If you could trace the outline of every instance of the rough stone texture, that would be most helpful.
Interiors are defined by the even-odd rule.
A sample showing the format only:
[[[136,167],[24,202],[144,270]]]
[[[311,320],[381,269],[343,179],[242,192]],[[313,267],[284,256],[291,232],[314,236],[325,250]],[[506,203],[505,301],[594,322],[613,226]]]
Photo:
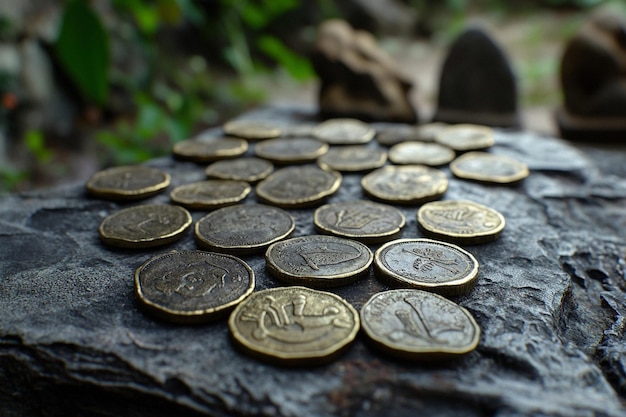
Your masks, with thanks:
[[[192,233],[166,248],[134,251],[108,249],[98,241],[98,222],[121,205],[86,197],[82,184],[3,198],[0,207],[0,414],[4,416],[166,416],[183,413],[188,416],[264,415],[269,416],[417,416],[624,416],[626,387],[625,329],[626,187],[623,148],[589,148],[591,159],[571,145],[557,139],[525,133],[498,131],[493,152],[518,158],[528,163],[532,174],[517,187],[487,186],[453,178],[449,171],[450,186],[445,199],[468,198],[503,212],[508,224],[500,240],[487,245],[467,247],[481,263],[478,285],[468,294],[453,299],[470,310],[483,330],[478,350],[461,359],[449,362],[413,363],[393,359],[370,348],[361,335],[351,349],[336,361],[320,367],[287,369],[260,362],[236,351],[230,342],[226,321],[200,326],[174,326],[142,314],[133,293],[133,271],[152,254],[173,249],[196,248]],[[359,309],[373,293],[388,288],[371,275],[358,283],[333,290]],[[203,178],[203,167],[166,158],[150,163],[172,173],[172,187]],[[244,256],[257,275],[257,290],[280,285],[265,270],[262,255]],[[359,175],[348,174],[332,202],[362,197]],[[283,121],[311,121],[309,113],[263,110],[247,117]],[[313,234],[312,209],[290,211],[297,219],[295,235]],[[415,218],[416,207],[401,207],[408,220],[402,237],[420,237]],[[148,201],[164,202],[169,199],[164,193]],[[205,213],[197,212],[192,215],[196,221]],[[255,202],[254,193],[245,202]]]

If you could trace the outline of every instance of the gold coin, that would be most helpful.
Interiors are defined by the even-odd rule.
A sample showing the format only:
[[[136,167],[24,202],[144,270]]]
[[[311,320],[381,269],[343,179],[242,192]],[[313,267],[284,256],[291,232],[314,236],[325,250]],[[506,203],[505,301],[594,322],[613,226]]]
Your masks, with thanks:
[[[229,329],[236,344],[249,354],[274,363],[285,365],[315,365],[328,362],[343,352],[354,341],[360,326],[359,314],[347,301],[334,294],[297,286],[281,288],[273,288],[256,292],[239,304],[231,314],[229,320]]]
[[[259,157],[273,162],[277,164],[300,163],[311,162],[328,151],[329,145],[313,138],[284,138],[279,138],[271,139],[258,143],[255,147],[255,154]]]
[[[317,125],[312,132],[313,136],[318,139],[329,144],[336,145],[350,145],[363,144],[371,141],[375,134],[375,130],[367,124],[356,119],[344,118],[339,118],[335,119],[330,119]]]
[[[235,159],[217,161],[213,163],[206,168],[205,173],[208,177],[216,178],[226,180],[245,181],[249,183],[255,183],[265,178],[274,171],[274,167],[272,163],[263,159],[252,157],[244,157]]]
[[[324,170],[314,165],[304,165],[306,166],[287,167],[274,172],[264,180],[257,184],[256,191],[259,200],[276,206],[289,208],[306,207],[314,205],[336,192],[339,188],[343,177],[337,172]]]
[[[448,187],[448,181],[444,173],[437,169],[419,165],[408,165],[404,166],[386,166],[378,169],[367,175],[362,178],[361,182],[363,190],[372,197],[383,201],[401,204],[418,204],[440,198],[446,191]]]
[[[482,152],[470,152],[459,157],[450,164],[450,168],[453,174],[460,178],[489,183],[506,184],[516,183],[526,178],[529,174],[528,165],[509,157]]]
[[[479,264],[475,257],[465,250],[453,244],[427,239],[399,239],[387,243],[379,248],[375,254],[375,270],[379,277],[397,286],[420,289],[435,292],[442,295],[453,296],[464,294],[470,291],[477,282]]]
[[[505,218],[496,210],[474,202],[461,200],[450,200],[433,202],[424,205],[417,211],[417,221],[422,231],[428,236],[439,239],[461,244],[477,244],[490,242],[499,238],[505,226]]]
[[[134,200],[146,198],[158,193],[168,187],[170,183],[170,175],[155,168],[138,165],[136,166],[123,166],[115,167],[100,171],[96,173],[90,178],[86,184],[86,188],[89,193],[94,196],[106,199],[119,200]]]
[[[158,255],[148,260],[137,269],[134,276],[135,292],[141,304],[149,313],[169,321],[180,323],[196,323],[210,321],[222,317],[253,292],[255,284],[254,271],[243,261],[233,256],[202,251],[188,250],[184,251],[175,251]]]
[[[448,125],[444,123],[435,122],[418,126],[402,124],[386,123],[376,123],[371,126],[376,129],[376,139],[378,143],[384,146],[392,146],[404,142],[410,141],[433,142],[435,134],[440,130]]]
[[[446,127],[442,129],[435,134],[435,142],[442,144],[456,151],[464,152],[467,151],[485,149],[494,145],[494,136],[493,129],[487,126],[468,124],[458,124]]]
[[[210,162],[221,159],[229,158],[233,158],[244,154],[248,148],[248,144],[245,140],[237,138],[212,138],[208,139],[191,139],[182,141],[175,144],[173,148],[173,153],[178,159],[189,160],[197,162]]]
[[[371,297],[363,306],[360,313],[362,327],[365,334],[379,349],[396,357],[414,360],[426,360],[452,358],[469,353],[478,346],[480,335],[480,328],[469,311],[444,297],[429,292],[413,289],[398,289],[378,293]]]
[[[246,182],[242,181],[220,180],[207,180],[178,186],[170,192],[171,201],[190,209],[209,210],[235,204],[243,200],[251,192],[251,186]]]
[[[261,140],[275,138],[281,136],[281,129],[269,122],[264,121],[244,120],[234,120],[226,123],[222,126],[224,133],[231,136],[235,136],[250,140]]]
[[[103,242],[108,245],[126,248],[148,248],[167,244],[180,239],[186,230],[190,227],[192,220],[190,213],[182,207],[165,204],[151,204],[134,206],[117,211],[104,219],[99,226],[99,233]]]
[[[448,163],[454,159],[456,154],[453,150],[443,145],[435,143],[411,142],[402,142],[392,147],[389,152],[389,158],[392,163],[405,165],[408,164],[419,164],[431,166],[440,166]]]
[[[317,162],[323,169],[347,172],[358,172],[370,170],[383,166],[387,160],[387,153],[382,149],[359,145],[335,147],[328,150],[328,152],[318,158]]]

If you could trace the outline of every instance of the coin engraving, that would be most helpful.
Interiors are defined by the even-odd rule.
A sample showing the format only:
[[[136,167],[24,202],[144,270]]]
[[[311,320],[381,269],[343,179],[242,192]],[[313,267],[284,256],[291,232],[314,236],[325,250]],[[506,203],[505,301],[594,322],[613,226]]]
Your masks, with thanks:
[[[444,194],[448,187],[448,181],[444,173],[437,169],[419,165],[407,165],[405,166],[387,166],[376,170],[362,178],[361,183],[364,191],[375,198],[384,201],[405,204],[416,204],[440,198]]]
[[[529,174],[528,165],[509,157],[482,152],[470,152],[459,157],[450,164],[450,168],[453,174],[460,178],[468,179],[485,182],[504,184],[518,182],[527,177]]]
[[[383,166],[387,160],[387,153],[381,149],[360,145],[353,146],[335,147],[330,149],[323,155],[319,157],[317,161],[320,166],[325,169],[330,169],[339,171],[354,172],[364,171],[373,169]]]
[[[170,194],[170,198],[175,202],[191,209],[212,209],[234,204],[241,201],[248,195],[251,190],[251,186],[247,183],[242,181],[220,180],[207,180],[188,184],[184,184],[173,189]]]
[[[100,171],[96,173],[90,178],[86,184],[86,188],[89,193],[100,198],[125,200],[142,199],[153,195],[168,187],[170,183],[170,175],[155,168],[144,166],[119,166]]]

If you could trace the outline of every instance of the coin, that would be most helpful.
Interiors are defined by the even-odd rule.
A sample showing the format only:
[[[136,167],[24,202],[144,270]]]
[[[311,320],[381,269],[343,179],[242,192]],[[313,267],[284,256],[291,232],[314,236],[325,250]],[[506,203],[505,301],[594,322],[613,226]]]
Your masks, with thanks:
[[[418,127],[418,133],[417,140],[425,142],[433,142],[438,132],[440,132],[444,128],[450,126],[446,123],[438,122],[434,122],[430,123],[424,124]]]
[[[448,181],[444,173],[437,169],[419,165],[408,165],[404,166],[386,166],[378,169],[367,175],[362,178],[361,182],[363,190],[372,197],[388,202],[403,204],[418,204],[440,198],[446,192],[448,185]]]
[[[449,296],[461,295],[472,289],[476,283],[478,274],[479,263],[472,254],[453,244],[427,239],[399,239],[385,244],[376,251],[374,264],[375,270],[380,277],[398,286],[427,290]]]
[[[505,226],[505,218],[496,210],[474,202],[461,200],[449,200],[433,202],[424,205],[417,211],[417,220],[421,230],[428,236],[461,244],[477,244],[490,242],[499,238]]]
[[[136,166],[124,166],[114,167],[97,172],[90,178],[86,184],[87,192],[94,196],[106,199],[119,200],[133,200],[146,198],[158,193],[168,187],[170,183],[170,175],[155,168],[138,165]]]
[[[237,138],[213,138],[204,140],[198,139],[191,139],[182,141],[175,144],[173,148],[174,156],[180,159],[204,163],[227,158],[233,158],[244,154],[248,148],[248,144],[245,140]]]
[[[347,301],[334,294],[298,286],[281,288],[273,288],[256,292],[239,304],[231,314],[228,322],[231,334],[238,346],[251,355],[282,365],[315,365],[327,362],[336,357],[348,347],[357,335],[360,325],[359,314]]]
[[[281,209],[270,206],[255,204],[240,205],[223,208],[210,213],[198,221],[195,226],[195,234],[198,244],[202,247],[221,252],[235,252],[242,253],[258,251],[279,240],[286,238],[295,229],[295,222],[291,215]]]
[[[263,159],[252,157],[237,158],[237,159],[217,161],[206,167],[205,174],[210,177],[226,180],[245,181],[249,183],[255,183],[267,177],[272,172],[274,168],[272,163]]]
[[[233,256],[222,254],[192,250],[175,251],[158,255],[148,260],[136,270],[134,277],[135,292],[142,306],[150,313],[167,320],[180,323],[195,323],[213,320],[221,317],[253,292],[255,284],[254,271],[243,261]]]
[[[269,122],[264,121],[244,120],[234,120],[226,123],[222,126],[224,133],[231,136],[235,136],[250,140],[261,140],[274,138],[281,135],[281,129]]]
[[[170,197],[172,201],[185,207],[191,209],[213,209],[238,203],[246,197],[251,191],[251,186],[246,182],[242,181],[220,180],[207,180],[183,185],[174,188],[170,193]]]
[[[461,152],[484,149],[491,147],[494,143],[494,136],[492,128],[485,126],[469,124],[459,124],[446,127],[435,134],[435,141],[452,149]]]
[[[99,226],[99,234],[102,241],[108,245],[127,248],[145,248],[163,245],[173,242],[181,238],[184,232],[190,227],[192,220],[190,213],[182,207],[165,204],[151,204],[134,206],[117,211],[104,219]]]
[[[398,236],[405,224],[405,216],[395,207],[364,200],[353,200],[328,204],[318,208],[314,214],[314,222],[317,230],[323,233],[354,239],[366,243],[378,243],[387,241]]]
[[[328,151],[329,145],[313,138],[274,138],[258,143],[255,147],[255,152],[256,156],[269,160],[277,164],[298,163],[302,163],[311,162]]]
[[[344,118],[339,118],[335,119],[330,119],[317,125],[312,132],[313,136],[318,139],[329,144],[338,145],[350,145],[363,144],[371,141],[375,134],[375,130],[367,124],[356,119]]]
[[[380,145],[387,146],[392,146],[401,142],[419,140],[419,130],[418,126],[412,125],[393,123],[376,123],[371,125],[376,131],[376,140]]]
[[[265,255],[267,269],[277,278],[286,282],[317,287],[334,287],[348,284],[367,274],[374,257],[368,247],[359,242],[332,236],[318,235],[311,235],[292,238],[275,243],[268,247]]]
[[[338,172],[325,170],[313,165],[307,165],[305,166],[289,167],[276,171],[258,184],[256,188],[257,196],[260,201],[288,208],[305,207],[313,205],[333,194],[339,189],[341,183],[342,177]]]
[[[477,347],[480,336],[480,328],[469,311],[453,302],[439,295],[415,289],[398,289],[378,293],[373,296],[363,305],[360,314],[363,331],[376,347],[394,356],[415,360],[425,360],[451,358],[469,353]]]
[[[387,154],[384,150],[361,145],[354,145],[352,146],[334,147],[328,150],[328,152],[318,158],[317,163],[324,169],[329,169],[338,171],[355,172],[370,170],[383,166],[386,162],[387,158]]]
[[[509,157],[482,152],[470,152],[459,157],[450,164],[450,168],[453,174],[460,178],[474,180],[482,182],[502,184],[516,183],[526,178],[529,174],[528,165]]]
[[[431,166],[440,166],[448,163],[454,159],[456,154],[453,150],[443,145],[435,143],[411,142],[402,142],[392,147],[389,152],[389,160],[395,164],[421,164]]]

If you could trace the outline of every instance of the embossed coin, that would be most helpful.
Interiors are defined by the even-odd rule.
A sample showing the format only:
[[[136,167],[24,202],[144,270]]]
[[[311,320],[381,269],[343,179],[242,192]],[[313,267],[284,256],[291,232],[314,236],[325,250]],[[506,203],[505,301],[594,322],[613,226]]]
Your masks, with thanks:
[[[448,181],[444,173],[437,169],[419,165],[408,165],[404,166],[388,166],[380,168],[367,175],[362,178],[361,183],[364,191],[372,197],[388,202],[404,204],[418,204],[440,198],[446,191],[448,187]]]
[[[353,282],[367,273],[374,257],[368,247],[359,242],[332,236],[313,235],[293,238],[274,243],[266,251],[266,265],[269,271],[277,278],[290,283],[320,287],[334,287],[343,285]]]
[[[325,198],[335,193],[339,188],[341,183],[342,177],[338,172],[325,170],[313,165],[308,165],[304,166],[289,167],[276,171],[257,185],[256,189],[258,200],[282,207],[290,208],[311,206],[321,201]]]
[[[152,204],[129,207],[118,211],[105,218],[99,226],[99,234],[102,241],[108,245],[127,248],[146,248],[168,244],[179,239],[190,226],[192,222],[191,214],[182,207],[165,204]]]
[[[393,146],[389,152],[389,160],[395,164],[421,164],[431,166],[440,166],[448,163],[454,159],[456,155],[454,151],[446,146],[435,143],[411,142],[404,142]]]
[[[450,168],[453,174],[460,178],[473,180],[483,182],[503,184],[515,183],[521,181],[529,175],[528,165],[509,157],[482,152],[470,152],[459,157],[450,164]]]
[[[254,271],[243,261],[233,256],[201,251],[187,250],[160,254],[148,260],[136,270],[134,277],[136,295],[144,308],[150,313],[167,320],[182,323],[194,323],[212,320],[221,317],[253,292],[255,283]]]
[[[155,194],[168,187],[170,183],[170,175],[155,168],[137,165],[139,166],[123,166],[115,167],[100,171],[96,173],[90,178],[86,184],[86,189],[90,194],[104,199],[121,200],[134,200],[146,198]]]
[[[298,163],[302,163],[311,162],[328,151],[329,145],[313,138],[275,138],[258,143],[255,148],[255,154],[259,157],[269,160],[277,164]]]
[[[317,125],[312,132],[314,137],[324,142],[335,145],[350,145],[363,144],[371,141],[375,134],[375,130],[367,124],[356,119],[344,118],[338,118],[336,119],[330,119]]]
[[[179,186],[173,189],[170,194],[171,201],[191,209],[212,209],[226,206],[238,203],[246,197],[251,190],[251,186],[246,182],[241,181],[219,180],[207,180]]]
[[[435,134],[435,141],[454,150],[463,152],[465,151],[485,149],[491,147],[494,143],[494,138],[493,129],[487,126],[467,124],[459,124],[446,127]]]
[[[263,159],[250,157],[240,158],[230,160],[224,160],[215,162],[207,167],[205,171],[206,175],[210,177],[228,180],[245,181],[251,183],[255,183],[265,178],[272,173],[274,168],[272,163]]]
[[[224,133],[231,136],[235,136],[250,140],[261,140],[274,138],[281,135],[281,129],[269,122],[248,120],[235,120],[225,123],[222,127]]]
[[[242,253],[258,251],[265,248],[272,243],[287,237],[295,228],[294,219],[285,211],[275,207],[256,204],[232,206],[220,209],[209,214],[198,221],[195,226],[196,240],[201,247],[221,252],[233,252]]]
[[[353,145],[355,146],[333,147],[327,153],[318,158],[317,162],[322,168],[339,171],[352,172],[356,172],[370,170],[383,166],[386,162],[387,158],[387,154],[384,150],[361,145]]]
[[[248,144],[245,140],[237,138],[212,138],[208,139],[191,139],[182,141],[175,144],[173,148],[173,152],[176,157],[180,159],[189,160],[197,162],[209,162],[226,158],[233,158],[244,154],[248,148]]]
[[[318,208],[314,214],[314,222],[317,230],[323,233],[354,239],[367,243],[378,243],[390,240],[399,235],[405,224],[405,217],[399,210],[394,207],[365,200],[354,200],[328,204]]]
[[[474,202],[461,200],[450,200],[433,202],[424,205],[417,211],[417,221],[422,231],[428,236],[461,244],[477,244],[490,242],[499,238],[505,226],[505,218],[496,210]]]
[[[229,320],[229,328],[234,341],[249,354],[276,363],[287,365],[314,365],[327,362],[338,356],[355,338],[360,326],[359,314],[346,300],[334,294],[297,286],[291,287],[266,289],[255,293],[239,304],[231,314]]]
[[[478,262],[473,255],[458,246],[448,243],[427,239],[400,239],[388,243],[379,248],[375,254],[375,270],[380,277],[398,286],[407,287],[426,290],[449,296],[460,295],[468,292],[476,284],[478,273]]]
[[[363,305],[360,313],[363,331],[378,348],[393,355],[407,359],[441,359],[455,357],[471,352],[477,347],[480,336],[480,328],[469,311],[444,297],[429,292],[413,289],[399,289],[377,293]]]

